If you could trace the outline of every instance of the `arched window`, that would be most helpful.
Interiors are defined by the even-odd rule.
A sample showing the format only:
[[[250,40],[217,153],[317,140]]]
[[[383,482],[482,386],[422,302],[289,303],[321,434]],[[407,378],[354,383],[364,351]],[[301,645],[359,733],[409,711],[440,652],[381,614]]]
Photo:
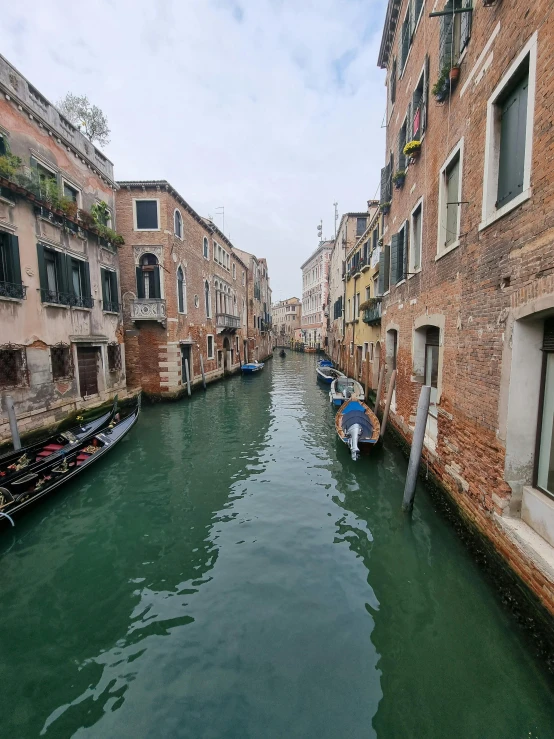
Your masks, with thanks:
[[[183,233],[183,229],[182,218],[180,211],[176,208],[174,215],[174,230],[176,237],[182,238]]]
[[[178,307],[178,313],[186,313],[186,287],[185,276],[183,270],[181,266],[179,266],[177,272],[177,285]]]
[[[205,284],[205,304],[206,316],[207,318],[211,318],[211,304],[210,287],[208,282],[206,279]]]
[[[159,265],[157,257],[153,254],[148,253],[141,256],[139,264],[136,268],[137,296],[140,299],[161,299],[160,273]]]
[[[205,259],[209,259],[209,245],[208,238],[204,236],[203,243],[203,255]]]

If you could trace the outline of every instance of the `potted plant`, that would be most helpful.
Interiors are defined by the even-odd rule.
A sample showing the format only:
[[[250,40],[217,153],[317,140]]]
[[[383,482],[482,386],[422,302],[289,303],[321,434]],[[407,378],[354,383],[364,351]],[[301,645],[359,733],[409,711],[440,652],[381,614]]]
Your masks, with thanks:
[[[437,102],[441,103],[445,101],[450,91],[450,67],[448,66],[443,67],[436,82],[433,86],[431,91]]]
[[[449,71],[449,80],[452,82],[457,82],[458,79],[460,74],[460,68],[458,65],[454,65]]]
[[[406,175],[406,170],[398,170],[393,176],[392,180],[396,189],[401,189],[404,184],[405,179]]]
[[[413,162],[419,157],[421,149],[421,141],[416,140],[412,140],[405,145],[403,151],[404,155],[409,158],[411,164]]]
[[[387,201],[389,202],[384,202],[380,204],[380,210],[383,215],[387,215],[390,211],[391,201]]]

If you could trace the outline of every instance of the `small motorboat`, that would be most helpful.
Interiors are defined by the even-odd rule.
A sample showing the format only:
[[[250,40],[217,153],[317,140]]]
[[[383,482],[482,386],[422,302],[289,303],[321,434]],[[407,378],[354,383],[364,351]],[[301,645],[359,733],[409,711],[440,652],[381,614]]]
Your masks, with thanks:
[[[58,458],[65,451],[74,447],[81,441],[96,433],[111,422],[116,415],[118,399],[116,395],[110,411],[91,421],[72,428],[67,431],[55,434],[41,441],[23,448],[9,452],[0,458],[0,486],[9,480],[27,473],[37,465],[48,459]]]
[[[284,349],[281,349],[280,353],[279,351],[279,355],[281,358],[285,358],[286,356],[286,351],[285,353]]]
[[[342,405],[337,414],[335,423],[338,436],[350,449],[351,456],[354,461],[358,459],[362,449],[368,449],[375,445],[379,439],[380,433],[380,424],[378,419],[368,406],[354,398]]]
[[[264,363],[260,363],[256,361],[251,362],[241,365],[241,369],[244,374],[252,374],[262,370],[264,366]]]
[[[333,381],[339,377],[344,377],[344,374],[331,366],[322,366],[318,365],[316,370],[317,374],[317,379],[322,382],[330,385]]]
[[[140,411],[140,395],[136,407],[124,420],[117,421],[118,416],[107,426],[93,436],[89,436],[77,445],[67,449],[54,459],[49,458],[21,477],[0,485],[0,521],[7,519],[13,524],[11,517],[22,509],[34,503],[74,477],[103,456],[124,437],[136,422]]]
[[[340,406],[346,401],[354,398],[363,401],[365,396],[364,388],[358,381],[344,376],[333,380],[329,394],[330,402],[335,406]]]
[[[318,367],[334,367],[334,363],[329,359],[322,359],[317,362]]]

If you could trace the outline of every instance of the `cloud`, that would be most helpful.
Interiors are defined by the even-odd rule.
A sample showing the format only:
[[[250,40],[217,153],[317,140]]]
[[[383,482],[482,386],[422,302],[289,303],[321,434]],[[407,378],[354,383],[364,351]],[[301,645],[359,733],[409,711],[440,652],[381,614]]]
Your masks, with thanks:
[[[117,179],[166,179],[204,216],[225,205],[225,228],[238,247],[267,258],[275,299],[301,293],[300,265],[317,246],[316,225],[322,217],[325,236],[332,236],[334,227],[333,202],[338,201],[340,211],[361,210],[376,191],[384,157],[384,131],[381,127],[385,105],[384,75],[376,63],[386,3],[382,0],[246,0],[132,1],[98,2],[93,13],[84,13],[70,0],[34,0],[26,5],[24,17],[13,4],[4,9],[0,37],[2,52],[49,100],[56,101],[68,91],[86,95],[108,115],[112,142],[105,153],[114,161]]]

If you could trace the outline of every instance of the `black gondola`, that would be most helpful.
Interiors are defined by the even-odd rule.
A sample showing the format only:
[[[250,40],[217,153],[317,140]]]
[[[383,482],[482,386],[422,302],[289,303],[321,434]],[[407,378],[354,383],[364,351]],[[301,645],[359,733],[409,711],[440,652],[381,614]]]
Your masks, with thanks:
[[[76,426],[65,432],[55,434],[41,441],[18,450],[14,450],[0,457],[0,485],[4,485],[10,480],[32,471],[37,465],[41,465],[46,460],[50,461],[59,457],[69,449],[74,448],[82,441],[100,430],[111,422],[117,413],[117,396],[115,396],[111,410],[93,421]]]
[[[284,349],[281,349],[280,354],[279,352],[279,356],[283,358],[286,357],[286,353],[285,353]]]
[[[129,416],[116,423],[112,421],[107,427],[84,440],[79,444],[68,449],[54,460],[49,459],[30,472],[7,483],[0,488],[0,521],[5,518],[11,521],[11,517],[22,509],[34,503],[80,473],[86,468],[103,456],[124,437],[136,422],[140,411],[140,395],[137,406]]]

